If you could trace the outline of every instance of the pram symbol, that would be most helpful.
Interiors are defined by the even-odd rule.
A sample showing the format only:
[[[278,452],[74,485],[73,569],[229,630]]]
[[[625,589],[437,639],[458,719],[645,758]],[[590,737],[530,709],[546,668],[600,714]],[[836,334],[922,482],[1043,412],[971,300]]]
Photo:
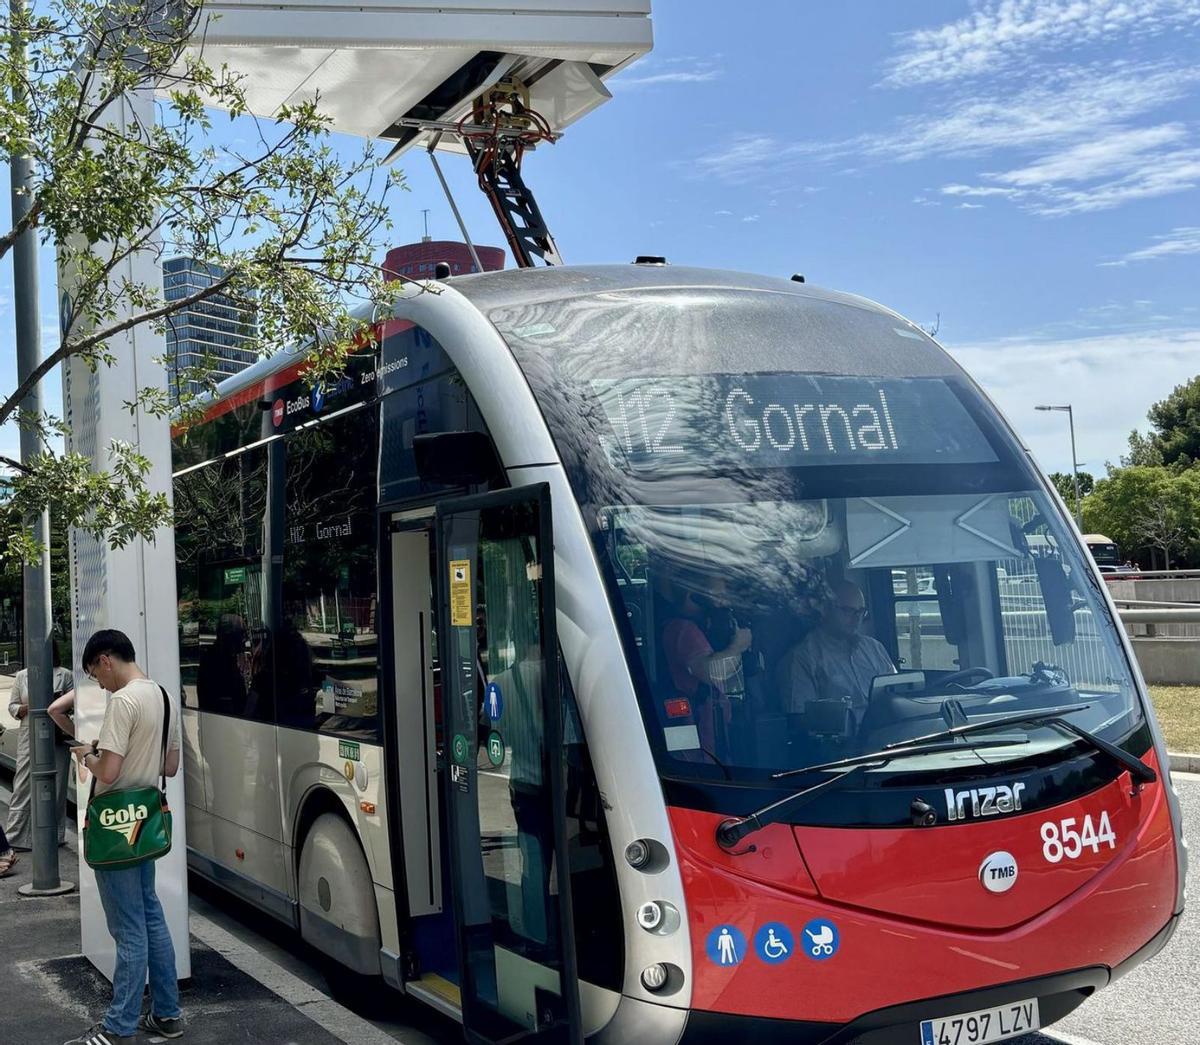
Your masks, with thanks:
[[[834,955],[839,947],[839,938],[837,928],[833,923],[823,920],[815,920],[804,927],[804,933],[808,940],[807,949],[809,956],[817,960],[824,960]]]

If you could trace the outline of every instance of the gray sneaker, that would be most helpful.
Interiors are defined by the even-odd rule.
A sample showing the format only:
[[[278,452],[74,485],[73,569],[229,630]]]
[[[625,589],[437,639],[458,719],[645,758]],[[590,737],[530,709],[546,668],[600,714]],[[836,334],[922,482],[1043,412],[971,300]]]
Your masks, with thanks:
[[[105,1028],[102,1022],[88,1029],[80,1036],[65,1043],[65,1045],[134,1045],[137,1039],[135,1035],[119,1035]]]
[[[182,1036],[185,1028],[185,1022],[182,1016],[175,1018],[166,1018],[157,1016],[151,1013],[142,1014],[139,1024],[139,1029],[146,1033],[172,1039]]]

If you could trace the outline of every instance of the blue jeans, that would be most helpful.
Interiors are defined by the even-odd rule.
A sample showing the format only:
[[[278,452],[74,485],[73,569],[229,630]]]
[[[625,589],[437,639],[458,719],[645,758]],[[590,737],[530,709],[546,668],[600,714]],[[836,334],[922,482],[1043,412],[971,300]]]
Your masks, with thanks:
[[[113,980],[113,1000],[104,1018],[104,1026],[115,1035],[135,1035],[137,1030],[148,969],[153,1015],[171,1019],[181,1016],[173,945],[161,906],[155,891],[155,863],[147,861],[133,867],[117,870],[95,870],[95,876],[109,931],[116,944],[116,962]]]

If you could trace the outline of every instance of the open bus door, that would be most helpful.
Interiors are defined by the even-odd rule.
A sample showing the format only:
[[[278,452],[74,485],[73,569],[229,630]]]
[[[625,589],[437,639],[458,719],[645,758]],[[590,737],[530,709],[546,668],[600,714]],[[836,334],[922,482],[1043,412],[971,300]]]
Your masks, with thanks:
[[[447,773],[444,779],[464,1025],[470,1042],[582,1043],[565,831],[562,720],[554,607],[553,553],[549,488],[539,485],[446,502],[438,510],[438,585]]]

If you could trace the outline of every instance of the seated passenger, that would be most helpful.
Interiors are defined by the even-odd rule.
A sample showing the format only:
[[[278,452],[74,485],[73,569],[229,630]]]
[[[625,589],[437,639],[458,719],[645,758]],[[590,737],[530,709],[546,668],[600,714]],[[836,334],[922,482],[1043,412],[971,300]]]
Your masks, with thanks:
[[[883,645],[874,638],[859,631],[866,613],[863,591],[851,581],[843,580],[832,586],[832,597],[822,609],[820,625],[812,631],[788,653],[780,667],[779,680],[783,693],[783,709],[794,714],[803,713],[809,701],[849,699],[856,718],[860,720],[869,695],[872,679],[880,675],[895,673],[896,669]]]

